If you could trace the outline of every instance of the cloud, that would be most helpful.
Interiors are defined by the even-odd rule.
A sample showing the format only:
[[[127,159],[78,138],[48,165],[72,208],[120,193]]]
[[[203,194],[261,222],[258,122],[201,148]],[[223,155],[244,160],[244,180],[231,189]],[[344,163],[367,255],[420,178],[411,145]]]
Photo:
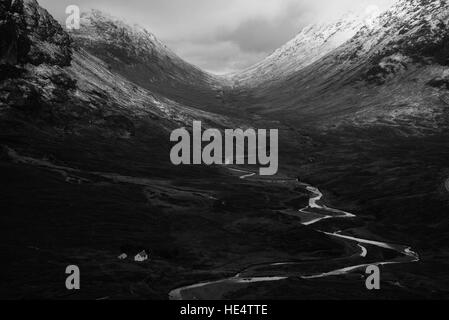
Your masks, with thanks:
[[[180,56],[185,57],[190,61],[195,61],[197,65],[202,66],[202,68],[217,74],[224,74],[234,72],[237,70],[241,70],[261,60],[266,56],[266,52],[248,52],[242,51],[236,43],[229,41],[222,41],[220,42],[214,42],[211,44],[206,43],[188,42],[176,45],[179,49],[177,52]]]
[[[306,24],[312,22],[312,18],[307,16],[307,12],[305,4],[298,2],[288,5],[274,17],[261,16],[245,19],[231,29],[218,31],[218,40],[230,41],[236,44],[243,52],[264,53],[268,53],[279,47],[295,36]]]
[[[113,0],[96,0],[95,2],[84,0],[37,0],[59,20],[64,21],[65,6],[76,4],[84,11],[94,8],[102,10],[132,23],[140,24],[158,37],[183,58],[211,72],[233,71],[247,67],[256,62],[292,38],[307,24],[334,17],[348,10],[359,11],[374,3],[382,8],[390,4],[395,0],[229,0]]]

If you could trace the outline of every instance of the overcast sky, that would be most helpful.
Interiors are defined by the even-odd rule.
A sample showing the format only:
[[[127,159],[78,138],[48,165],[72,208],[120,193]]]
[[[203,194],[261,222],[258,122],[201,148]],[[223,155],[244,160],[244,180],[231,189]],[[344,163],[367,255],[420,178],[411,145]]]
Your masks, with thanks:
[[[349,10],[357,12],[374,5],[382,9],[392,4],[396,0],[88,0],[38,0],[40,4],[51,12],[58,20],[63,21],[66,5],[77,4],[83,12],[95,8],[121,18],[127,22],[139,24],[153,33],[184,59],[213,73],[224,73],[239,70],[254,64],[291,39],[306,25],[320,20],[334,18]]]

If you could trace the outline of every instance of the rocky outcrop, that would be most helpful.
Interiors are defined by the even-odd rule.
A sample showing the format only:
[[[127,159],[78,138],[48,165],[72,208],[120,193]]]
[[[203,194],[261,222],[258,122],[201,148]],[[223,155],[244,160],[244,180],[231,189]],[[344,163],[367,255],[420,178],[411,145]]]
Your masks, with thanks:
[[[42,119],[54,119],[60,104],[65,103],[71,99],[72,93],[76,86],[76,82],[64,68],[71,64],[72,56],[72,42],[70,37],[53,17],[34,0],[1,0],[0,19],[0,110],[18,111],[17,115],[26,117],[35,121]]]
[[[0,64],[8,64],[13,65],[25,61],[27,55],[30,49],[30,43],[26,35],[25,21],[23,15],[23,1],[0,0]]]
[[[449,77],[445,76],[447,77],[437,77],[433,79],[431,79],[428,83],[428,85],[433,87],[435,88],[439,88],[449,90]]]
[[[365,26],[349,41],[336,51],[336,60],[353,64],[364,63],[364,79],[382,84],[387,80],[389,75],[393,75],[411,63],[420,63],[424,64],[433,63],[445,66],[449,65],[449,5],[447,0],[401,0],[394,6],[381,15],[374,22],[371,26]]]
[[[8,64],[10,65],[30,63],[34,65],[39,65],[44,63],[53,65],[64,66],[70,65],[72,52],[71,47],[71,40],[69,36],[54,18],[34,0],[2,0],[0,3],[0,64]]]

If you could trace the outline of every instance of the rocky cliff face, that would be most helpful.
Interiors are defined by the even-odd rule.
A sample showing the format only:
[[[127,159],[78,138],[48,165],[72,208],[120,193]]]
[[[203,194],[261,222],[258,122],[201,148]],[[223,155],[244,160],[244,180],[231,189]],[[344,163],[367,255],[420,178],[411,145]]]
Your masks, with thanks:
[[[72,57],[71,38],[45,9],[41,8],[35,0],[1,1],[2,6],[0,28],[1,39],[0,68],[1,72],[0,81],[0,112],[11,114],[17,112],[18,117],[30,117],[35,121],[44,118],[48,120],[54,117],[58,109],[57,106],[70,101],[70,92],[75,89],[76,81],[62,68],[70,65]]]
[[[20,30],[20,25],[24,23],[20,15],[23,8],[16,0],[14,7],[11,0],[1,0],[0,5],[0,64],[15,64],[24,59],[29,49],[29,44],[24,33],[24,29]]]
[[[0,4],[1,8],[0,19],[1,48],[0,59],[1,64],[18,64],[30,63],[36,65],[44,63],[62,66],[66,66],[70,64],[71,58],[71,41],[68,35],[46,10],[40,7],[36,0],[3,0]]]

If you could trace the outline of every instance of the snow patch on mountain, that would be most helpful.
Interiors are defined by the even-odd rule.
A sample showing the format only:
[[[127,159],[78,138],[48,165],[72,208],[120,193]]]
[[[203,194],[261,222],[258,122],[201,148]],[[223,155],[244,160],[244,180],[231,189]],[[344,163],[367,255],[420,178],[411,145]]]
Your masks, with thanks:
[[[279,81],[317,61],[353,37],[366,23],[370,23],[378,13],[374,13],[371,11],[365,14],[361,14],[347,13],[340,18],[333,21],[322,23],[313,24],[306,27],[293,39],[262,61],[255,65],[238,74],[234,74],[231,78],[235,81],[236,85],[253,86],[257,86],[270,81]]]

